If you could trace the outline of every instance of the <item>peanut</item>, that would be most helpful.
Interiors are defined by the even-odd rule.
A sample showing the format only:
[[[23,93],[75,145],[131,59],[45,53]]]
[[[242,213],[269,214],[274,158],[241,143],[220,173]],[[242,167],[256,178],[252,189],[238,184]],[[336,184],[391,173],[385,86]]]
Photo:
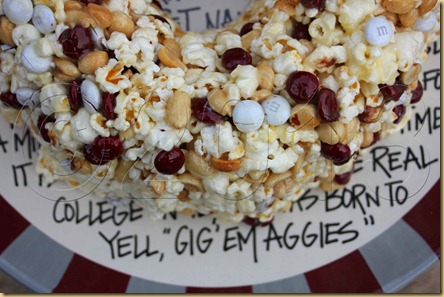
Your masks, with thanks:
[[[272,92],[269,90],[265,89],[261,89],[254,92],[251,98],[251,99],[260,103],[261,102],[268,98],[272,95]]]
[[[265,182],[264,185],[265,188],[273,188],[277,183],[286,179],[290,177],[293,174],[289,171],[288,171],[284,173],[271,173],[270,175]]]
[[[166,108],[166,122],[171,126],[177,129],[185,128],[187,124],[191,117],[191,97],[186,93],[182,91],[176,91],[173,97],[168,100]]]
[[[353,118],[350,122],[344,125],[345,127],[345,134],[343,138],[344,139],[340,139],[340,143],[346,145],[344,144],[348,144],[353,141],[358,131],[359,127],[359,121],[357,118]]]
[[[226,92],[220,89],[215,89],[211,91],[210,91],[207,96],[209,103],[212,109],[222,115],[227,115],[231,116],[233,107],[229,104],[229,100],[230,101]]]
[[[114,179],[122,183],[128,181],[129,181],[129,171],[131,170],[135,163],[136,162],[132,161],[119,160],[118,164],[115,170]]]
[[[73,158],[72,160],[71,167],[72,171],[78,173],[85,175],[91,174],[93,171],[91,164],[84,159],[77,158]]]
[[[76,1],[68,1],[64,3],[64,9],[65,11],[78,10],[82,10],[83,8],[82,4],[80,2]]]
[[[320,184],[320,188],[325,191],[328,192],[334,191],[342,188],[343,186],[338,184],[334,182],[325,182]]]
[[[92,51],[94,52],[90,52],[82,57],[79,61],[79,68],[82,73],[89,74],[94,74],[97,69],[105,66],[108,62],[109,58],[107,52],[103,51]]]
[[[296,104],[292,109],[290,119],[290,124],[298,130],[312,130],[320,125],[321,121],[317,116],[316,110],[313,104]]]
[[[165,38],[163,42],[163,45],[167,47],[169,49],[177,56],[181,58],[182,57],[180,45],[177,41],[171,38]]]
[[[417,63],[418,64],[415,64],[406,72],[401,73],[401,80],[403,84],[409,85],[414,82],[417,81],[419,75],[422,69],[421,65]]]
[[[112,14],[112,22],[111,26],[109,26],[107,31],[111,34],[111,33],[115,31],[124,33],[127,37],[129,40],[135,30],[135,25],[132,20],[128,15],[121,11],[114,11]]]
[[[395,25],[398,23],[399,19],[399,18],[398,14],[397,14],[390,12],[385,12],[383,15],[386,19],[390,21]]]
[[[95,27],[97,26],[97,22],[85,11],[81,10],[71,10],[66,12],[66,14],[65,23],[66,23],[73,27],[74,26],[78,24],[79,24],[86,28],[91,27],[89,26]]]
[[[259,86],[261,89],[272,90],[273,86],[274,86],[273,83],[275,75],[274,71],[270,65],[268,63],[262,62],[257,65],[257,67],[259,74]]]
[[[232,172],[236,171],[240,168],[241,164],[241,159],[230,160],[226,159],[220,159],[212,157],[211,161],[211,165],[216,169],[223,172]]]
[[[250,51],[251,47],[252,41],[259,38],[261,35],[261,31],[259,30],[253,30],[248,33],[242,36],[241,39],[242,44],[242,48],[248,52]]]
[[[399,19],[401,23],[404,27],[409,28],[413,26],[415,24],[419,17],[419,10],[417,9],[412,9],[411,11],[405,14],[401,14],[399,15]]]
[[[97,23],[100,28],[104,29],[110,27],[113,22],[113,16],[111,12],[107,7],[99,5],[93,3],[89,3],[85,8],[85,9],[94,19]]]
[[[360,120],[365,123],[376,123],[381,117],[383,113],[383,109],[382,106],[374,107],[366,106],[365,109],[364,114],[363,112],[360,116]]]
[[[275,3],[274,7],[285,12],[286,13],[291,16],[294,16],[296,13],[295,9],[295,5],[294,5],[288,2],[290,1],[284,0],[279,0]]]
[[[81,73],[77,67],[74,63],[67,59],[55,57],[54,62],[56,67],[56,71],[55,76],[60,79],[66,81],[68,81],[77,78],[81,76]]]
[[[398,14],[405,14],[409,12],[413,9],[414,9],[416,4],[416,0],[382,0],[382,5],[387,11]]]
[[[185,168],[193,174],[197,176],[203,177],[207,177],[211,175],[215,172],[214,168],[210,166],[210,164],[202,157],[193,151],[188,151],[186,158],[185,164]]]
[[[363,136],[363,141],[361,145],[362,148],[366,148],[370,146],[372,143],[374,139],[374,133],[366,131],[364,131]]]
[[[427,13],[431,11],[436,5],[438,1],[436,0],[423,0],[421,4],[418,9],[419,9],[419,15],[422,16]]]
[[[149,185],[158,195],[162,195],[165,191],[166,187],[166,185],[165,181],[161,181],[154,179],[153,179],[149,181]]]
[[[186,69],[186,66],[179,56],[178,56],[171,50],[167,47],[163,46],[159,49],[158,54],[159,60],[161,61],[164,66],[174,68],[180,68],[184,70]]]
[[[15,46],[15,44],[12,37],[12,32],[16,26],[16,25],[11,22],[10,22],[8,18],[4,16],[2,16],[0,20],[0,41],[5,44]]]
[[[321,141],[328,144],[333,145],[338,143],[345,138],[346,132],[344,125],[339,122],[335,122],[331,123],[322,123],[317,129],[318,134]]]
[[[197,192],[204,192],[204,188],[201,180],[198,178],[189,173],[184,173],[184,174],[177,176],[177,180],[185,185],[185,188],[190,191]]]

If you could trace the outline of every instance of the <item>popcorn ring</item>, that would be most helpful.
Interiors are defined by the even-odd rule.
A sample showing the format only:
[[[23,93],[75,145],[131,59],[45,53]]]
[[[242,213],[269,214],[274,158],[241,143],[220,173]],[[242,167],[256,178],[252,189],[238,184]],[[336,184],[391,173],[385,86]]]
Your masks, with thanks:
[[[327,191],[338,189],[350,181],[355,160],[361,149],[367,148],[382,138],[401,129],[410,114],[410,105],[420,101],[423,90],[418,78],[427,48],[439,35],[439,7],[436,0],[349,0],[345,1],[305,0],[255,0],[246,13],[227,28],[199,33],[185,32],[164,12],[159,1],[87,0],[2,0],[0,14],[0,82],[0,111],[10,121],[28,125],[41,144],[37,171],[50,180],[60,179],[73,186],[82,186],[86,191],[93,186],[97,195],[132,199],[145,206],[149,216],[156,220],[171,212],[212,214],[223,221],[237,222],[244,220],[257,224],[271,221],[276,213],[287,210],[308,188],[320,187]]]

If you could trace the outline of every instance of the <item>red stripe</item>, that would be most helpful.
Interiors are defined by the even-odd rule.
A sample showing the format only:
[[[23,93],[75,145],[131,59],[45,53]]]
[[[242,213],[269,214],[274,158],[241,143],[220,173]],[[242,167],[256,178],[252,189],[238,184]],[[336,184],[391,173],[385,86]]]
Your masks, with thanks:
[[[0,250],[0,254],[31,224],[21,216],[4,198],[0,196],[0,225],[1,231]]]
[[[403,218],[428,244],[435,253],[439,256],[440,254],[441,225],[440,220],[440,200],[441,192],[440,179],[423,198],[418,203],[415,207],[406,214]]]
[[[241,287],[237,287],[217,288],[208,288],[188,287],[186,289],[186,293],[253,293],[253,287],[251,286],[245,286]]]
[[[75,254],[63,277],[53,292],[58,293],[124,293],[129,282],[130,276],[107,268],[80,256]]]
[[[338,260],[319,268],[306,273],[305,276],[312,293],[371,293],[382,292],[382,289],[367,264],[365,260],[359,251],[355,251]]]

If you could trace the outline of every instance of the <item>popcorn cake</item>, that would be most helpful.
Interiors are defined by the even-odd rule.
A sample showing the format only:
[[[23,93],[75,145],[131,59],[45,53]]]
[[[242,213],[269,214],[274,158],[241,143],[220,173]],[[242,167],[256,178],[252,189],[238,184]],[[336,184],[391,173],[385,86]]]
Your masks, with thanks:
[[[423,89],[418,78],[427,55],[427,46],[439,38],[440,10],[436,0],[254,0],[245,14],[226,28],[199,33],[183,31],[162,9],[161,4],[154,0],[1,0],[0,5],[0,110],[4,117],[18,125],[26,124],[41,143],[37,171],[50,180],[62,180],[75,187],[99,196],[125,200],[133,199],[144,206],[149,216],[156,220],[171,212],[212,214],[224,222],[246,221],[255,224],[271,222],[276,213],[287,210],[307,189],[319,187],[327,191],[338,189],[350,181],[354,163],[362,149],[372,146],[381,138],[398,131],[407,121],[411,112],[410,105],[421,101]]]

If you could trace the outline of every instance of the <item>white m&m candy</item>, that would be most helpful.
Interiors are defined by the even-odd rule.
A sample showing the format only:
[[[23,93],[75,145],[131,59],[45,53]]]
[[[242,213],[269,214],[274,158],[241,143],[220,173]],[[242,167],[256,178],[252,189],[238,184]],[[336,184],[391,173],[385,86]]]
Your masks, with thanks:
[[[432,31],[437,24],[438,23],[436,15],[432,13],[431,12],[428,16],[421,18],[419,18],[413,26],[412,28],[415,30],[417,30],[423,32],[428,32]]]
[[[371,45],[384,46],[388,45],[394,36],[394,31],[392,23],[384,17],[375,17],[370,19],[367,23],[365,27],[365,36],[367,40]]]
[[[246,133],[255,131],[259,129],[262,125],[264,121],[265,117],[264,111],[261,105],[255,101],[251,100],[243,100],[238,103],[235,107],[233,111],[233,121],[237,128],[242,132]]]
[[[48,34],[54,31],[55,31],[56,26],[56,22],[54,14],[52,10],[48,7],[44,5],[38,5],[34,7],[34,12],[32,17],[32,21],[37,30],[43,34]]]
[[[18,102],[24,106],[28,106],[33,108],[38,106],[40,98],[40,91],[31,89],[29,88],[18,88],[16,91],[16,97]]]
[[[85,109],[91,114],[98,113],[100,109],[101,103],[101,94],[100,90],[96,84],[90,80],[87,79],[82,82],[81,87],[81,93]]]
[[[3,0],[3,11],[8,19],[13,23],[17,25],[28,23],[31,19],[33,14],[33,4],[31,0]]]
[[[274,126],[278,126],[282,125],[287,122],[290,116],[291,112],[291,107],[287,100],[283,97],[279,95],[273,95],[262,103],[262,106],[265,112],[266,119],[269,124]]]

